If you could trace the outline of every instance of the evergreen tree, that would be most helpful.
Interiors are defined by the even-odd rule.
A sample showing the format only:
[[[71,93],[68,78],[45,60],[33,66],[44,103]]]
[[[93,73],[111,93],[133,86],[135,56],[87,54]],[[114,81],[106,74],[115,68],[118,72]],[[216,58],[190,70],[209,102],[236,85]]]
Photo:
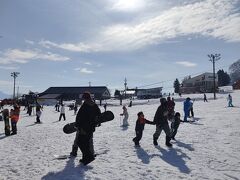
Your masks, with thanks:
[[[229,68],[229,72],[230,72],[231,79],[233,83],[240,79],[240,59],[238,60],[232,64]]]
[[[180,91],[180,84],[178,79],[177,78],[174,82],[174,91],[175,93],[179,93]]]
[[[231,80],[229,75],[228,75],[226,71],[225,73],[223,69],[221,70],[220,70],[217,72],[218,76],[218,86],[225,86],[229,84]]]

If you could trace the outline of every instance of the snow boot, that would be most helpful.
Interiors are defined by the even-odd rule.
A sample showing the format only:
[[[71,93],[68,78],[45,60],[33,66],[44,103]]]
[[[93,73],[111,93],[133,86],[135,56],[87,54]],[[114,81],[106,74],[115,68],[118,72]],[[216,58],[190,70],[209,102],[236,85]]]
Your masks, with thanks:
[[[158,145],[157,138],[153,138],[153,143],[156,147]]]
[[[73,145],[72,148],[72,152],[71,150],[70,156],[76,157],[77,155],[78,147]]]
[[[172,144],[170,143],[171,137],[167,136],[166,137],[166,141],[165,145],[169,147],[172,147]]]

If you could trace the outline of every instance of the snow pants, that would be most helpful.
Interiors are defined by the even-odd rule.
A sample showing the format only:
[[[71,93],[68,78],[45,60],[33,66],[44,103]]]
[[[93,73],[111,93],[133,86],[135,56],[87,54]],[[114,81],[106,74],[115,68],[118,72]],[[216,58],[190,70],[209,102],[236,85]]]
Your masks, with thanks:
[[[170,129],[168,123],[165,123],[161,125],[156,125],[156,130],[153,136],[153,138],[157,140],[158,139],[160,135],[162,130],[164,130],[164,131],[166,135],[166,137],[171,137],[171,134]]]
[[[134,131],[136,132],[136,136],[137,137],[133,138],[133,140],[135,143],[135,145],[139,145],[139,141],[141,140],[143,132],[143,130]]]
[[[66,119],[65,114],[63,113],[61,113],[59,119],[59,121],[61,121],[62,116],[65,121]]]
[[[128,122],[128,115],[125,115],[123,119],[123,126],[128,126],[129,125]]]
[[[12,133],[13,134],[17,134],[17,122],[13,121],[11,121]]]
[[[175,137],[177,133],[178,127],[179,129],[179,124],[178,123],[174,123],[174,121],[171,125],[171,137],[174,138],[175,138]]]
[[[94,158],[94,154],[93,139],[93,134],[89,135],[80,135],[80,133],[77,139],[78,143],[77,143],[82,153],[82,158],[84,161],[87,160]]]
[[[187,121],[187,119],[189,116],[189,112],[190,111],[186,110],[184,112],[184,121]]]

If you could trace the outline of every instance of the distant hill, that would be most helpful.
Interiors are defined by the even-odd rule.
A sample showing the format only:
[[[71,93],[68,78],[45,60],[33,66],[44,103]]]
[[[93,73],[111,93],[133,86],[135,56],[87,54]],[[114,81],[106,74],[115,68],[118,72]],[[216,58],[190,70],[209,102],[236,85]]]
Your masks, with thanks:
[[[10,98],[11,96],[0,91],[0,99]]]

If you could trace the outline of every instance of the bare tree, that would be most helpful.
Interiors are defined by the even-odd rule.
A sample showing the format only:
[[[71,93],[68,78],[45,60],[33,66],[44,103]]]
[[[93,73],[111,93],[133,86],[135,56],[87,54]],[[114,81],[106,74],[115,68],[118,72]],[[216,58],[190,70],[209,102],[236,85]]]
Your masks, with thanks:
[[[240,79],[240,59],[238,60],[231,65],[230,64],[229,70],[232,83],[233,82],[235,82]]]

